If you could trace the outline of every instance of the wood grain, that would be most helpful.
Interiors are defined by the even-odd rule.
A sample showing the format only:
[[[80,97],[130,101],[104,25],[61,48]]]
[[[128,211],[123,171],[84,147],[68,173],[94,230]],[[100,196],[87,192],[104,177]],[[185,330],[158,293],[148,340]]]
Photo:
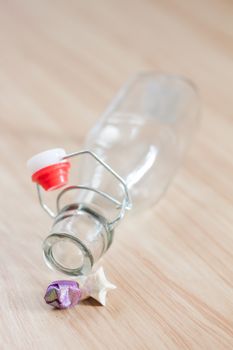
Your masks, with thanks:
[[[232,116],[233,62],[232,58],[233,10],[232,2],[225,0],[162,0],[101,0],[97,1],[1,0],[0,5],[0,122],[1,127],[0,148],[1,152],[0,271],[0,349],[180,349],[204,349],[219,350],[233,349],[233,238],[232,183],[233,167]],[[48,232],[51,222],[39,208],[25,165],[27,158],[41,150],[58,146],[71,150],[78,149],[86,134],[115,92],[128,77],[137,71],[146,69],[184,74],[193,80],[199,88],[203,103],[202,108],[203,120],[190,154],[164,199],[156,207],[126,221],[117,232],[114,245],[105,257],[104,262],[108,277],[119,288],[111,293],[106,309],[88,301],[74,309],[62,312],[52,311],[42,300],[47,283],[59,277],[57,273],[49,271],[43,262],[41,244]]]

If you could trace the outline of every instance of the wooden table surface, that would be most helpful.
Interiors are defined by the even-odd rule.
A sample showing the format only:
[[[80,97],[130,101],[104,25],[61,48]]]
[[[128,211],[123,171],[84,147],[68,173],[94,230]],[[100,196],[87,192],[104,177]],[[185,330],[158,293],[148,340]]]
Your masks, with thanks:
[[[226,0],[157,0],[109,0],[89,1],[41,0],[1,1],[0,6],[0,123],[1,127],[0,148],[1,152],[0,271],[0,349],[159,349],[208,349],[212,350],[233,349],[233,237],[232,184],[233,168],[232,159],[233,41],[233,3]],[[114,244],[103,260],[108,278],[119,287],[110,293],[107,308],[102,307],[93,302],[86,302],[73,309],[62,311],[54,311],[44,303],[43,297],[46,286],[50,281],[58,278],[58,274],[49,270],[43,262],[41,245],[52,223],[40,208],[25,165],[27,159],[39,151],[59,146],[71,151],[79,149],[89,128],[93,125],[111,98],[128,77],[138,71],[146,69],[184,74],[193,80],[199,88],[202,99],[202,123],[189,155],[166,195],[157,206],[122,223],[116,234]]]

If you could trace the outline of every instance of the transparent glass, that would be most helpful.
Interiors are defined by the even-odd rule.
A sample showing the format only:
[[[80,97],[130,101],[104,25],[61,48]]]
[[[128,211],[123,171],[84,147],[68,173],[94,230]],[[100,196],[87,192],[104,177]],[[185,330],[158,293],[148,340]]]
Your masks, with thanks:
[[[138,75],[129,81],[119,92],[106,111],[87,136],[84,148],[94,152],[117,172],[126,182],[132,202],[132,211],[143,210],[157,202],[164,193],[173,177],[186,151],[193,133],[196,128],[199,112],[199,101],[195,87],[187,79],[178,76],[152,73],[144,73]],[[56,241],[51,243],[51,235],[46,239],[44,247],[47,260],[49,265],[69,274],[77,274],[88,273],[93,265],[109,247],[112,242],[114,227],[107,224],[116,216],[118,208],[95,192],[82,190],[75,192],[75,203],[80,203],[78,208],[71,210],[68,205],[62,212],[66,217],[55,222],[51,232]],[[79,172],[79,183],[105,192],[121,201],[124,196],[122,185],[99,163],[88,157],[81,157],[78,164]],[[77,251],[72,253],[72,249],[64,247],[67,239],[73,241]],[[61,245],[55,253],[55,245]],[[50,254],[48,254],[48,242],[50,246]],[[67,208],[70,215],[67,219]],[[60,257],[55,259],[55,254]]]

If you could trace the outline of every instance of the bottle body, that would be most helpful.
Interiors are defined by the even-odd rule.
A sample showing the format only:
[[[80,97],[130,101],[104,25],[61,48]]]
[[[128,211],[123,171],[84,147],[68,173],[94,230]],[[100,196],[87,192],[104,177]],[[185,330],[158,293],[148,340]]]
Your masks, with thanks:
[[[192,84],[183,78],[177,76],[152,73],[140,74],[131,80],[118,94],[100,120],[90,132],[86,140],[85,148],[92,150],[115,169],[125,180],[130,192],[134,209],[144,204],[149,206],[157,202],[168,186],[185,153],[190,139],[196,127],[199,106],[196,91]],[[111,188],[111,178],[108,182],[107,175],[100,166],[86,161],[80,168],[83,174],[81,180],[96,187],[104,184],[104,188]]]
[[[185,153],[191,136],[196,127],[199,107],[196,91],[190,83],[182,78],[175,76],[151,73],[147,73],[136,76],[124,86],[99,121],[90,132],[85,143],[85,148],[93,152],[114,169],[125,181],[131,198],[133,210],[145,208],[150,206],[158,201],[165,191],[173,177]],[[80,240],[90,256],[89,262],[82,260],[84,266],[80,268],[63,270],[62,263],[57,268],[69,274],[87,273],[93,265],[108,248],[112,241],[113,232],[115,225],[109,225],[119,210],[119,206],[114,205],[94,191],[82,190],[75,192],[74,203],[78,203],[81,208],[87,208],[83,211],[75,209],[71,215],[55,223],[52,230],[52,234],[60,235],[60,239],[64,241],[61,235],[65,233],[78,239],[75,244],[78,248]],[[79,180],[83,185],[100,190],[121,202],[124,196],[122,184],[118,181],[99,163],[84,157],[79,161]],[[60,248],[65,256],[71,256],[70,250]],[[81,223],[85,216],[86,226]],[[49,265],[54,265],[54,260],[51,264],[51,256]],[[46,239],[44,247],[48,247]]]

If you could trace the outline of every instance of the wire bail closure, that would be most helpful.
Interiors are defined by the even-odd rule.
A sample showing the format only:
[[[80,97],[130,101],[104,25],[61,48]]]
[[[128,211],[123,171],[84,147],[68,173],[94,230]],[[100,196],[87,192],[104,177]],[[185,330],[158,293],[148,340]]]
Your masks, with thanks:
[[[71,153],[62,157],[61,161],[65,161],[72,158],[77,157],[84,155],[90,156],[94,159],[100,164],[120,182],[123,188],[123,192],[124,196],[122,202],[121,202],[112,196],[95,188],[88,186],[78,185],[68,186],[61,191],[58,195],[56,201],[56,207],[57,211],[55,212],[51,209],[48,206],[44,201],[42,193],[42,188],[40,184],[36,182],[37,191],[40,205],[43,209],[50,217],[55,218],[59,214],[61,210],[60,203],[61,199],[66,192],[77,189],[92,191],[110,201],[116,205],[116,209],[120,211],[118,215],[110,222],[107,224],[113,226],[123,218],[125,214],[125,211],[131,209],[132,205],[129,194],[127,185],[123,178],[105,162],[95,153],[91,151],[87,150],[82,150],[84,151],[79,151]]]

